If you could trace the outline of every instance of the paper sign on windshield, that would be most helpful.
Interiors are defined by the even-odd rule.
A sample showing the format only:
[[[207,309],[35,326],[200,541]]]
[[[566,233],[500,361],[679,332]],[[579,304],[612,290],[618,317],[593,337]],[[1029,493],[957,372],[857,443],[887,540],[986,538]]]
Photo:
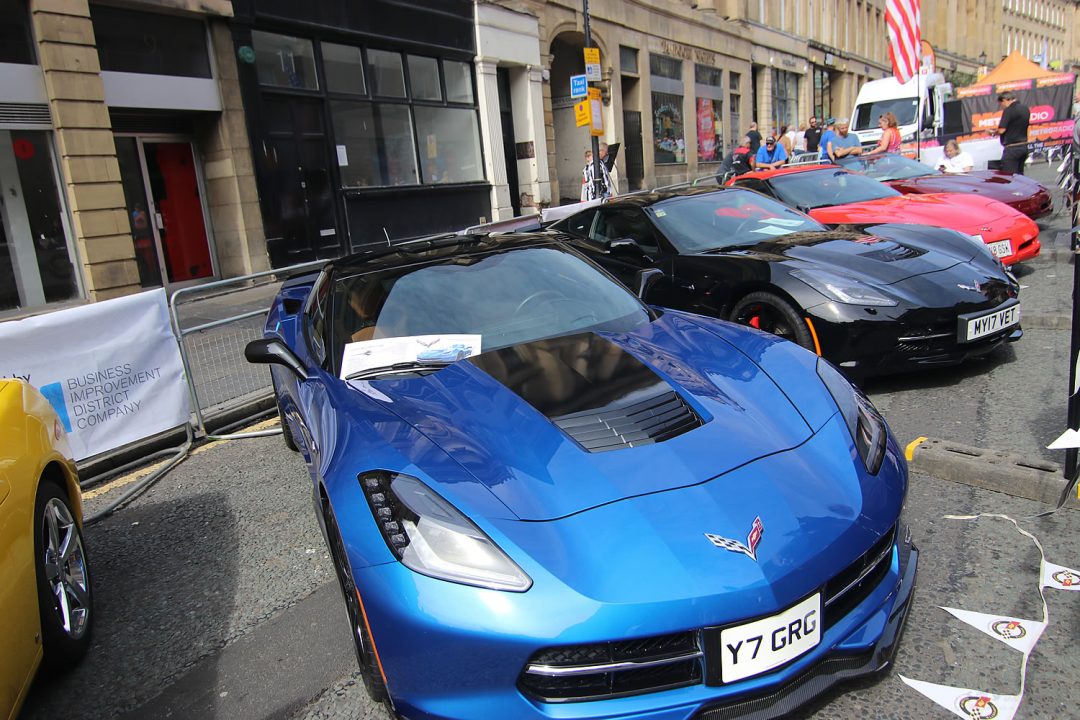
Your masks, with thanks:
[[[448,334],[398,337],[377,339],[345,344],[340,377],[344,379],[359,372],[404,363],[422,362],[434,364],[454,362],[480,353],[482,336],[473,334]]]

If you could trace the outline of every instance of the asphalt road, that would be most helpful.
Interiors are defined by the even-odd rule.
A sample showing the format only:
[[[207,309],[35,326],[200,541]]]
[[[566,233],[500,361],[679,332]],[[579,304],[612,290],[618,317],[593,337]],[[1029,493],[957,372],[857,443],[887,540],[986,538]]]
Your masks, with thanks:
[[[308,475],[298,455],[286,451],[279,436],[217,443],[203,447],[126,508],[87,529],[97,616],[93,644],[82,665],[65,675],[39,678],[24,709],[23,718],[379,718],[357,677],[342,602],[312,510]],[[916,679],[1010,695],[1020,691],[1021,654],[947,615],[939,605],[1040,620],[1038,549],[1008,523],[999,520],[961,521],[943,519],[943,515],[993,511],[1019,518],[1047,509],[1044,505],[923,475],[912,475],[907,516],[921,553],[918,588],[895,666],[879,679],[844,686],[798,716],[804,718],[944,718],[952,716],[898,681],[897,672]],[[1062,462],[1061,455],[1044,449],[1064,429],[1069,333],[1059,324],[1070,304],[1072,267],[1063,253],[1049,253],[1019,270],[1026,286],[1022,299],[1027,334],[1022,341],[966,366],[873,381],[866,387],[903,443],[925,435]],[[1050,624],[1031,657],[1019,718],[1074,717],[1080,701],[1075,669],[1080,661],[1080,593],[1046,590]],[[1041,540],[1051,563],[1080,567],[1080,513],[1066,509],[1050,517],[1021,523]],[[1055,233],[1068,225],[1058,216],[1044,225],[1044,246],[1054,249]],[[120,490],[89,496],[86,510],[93,513]]]

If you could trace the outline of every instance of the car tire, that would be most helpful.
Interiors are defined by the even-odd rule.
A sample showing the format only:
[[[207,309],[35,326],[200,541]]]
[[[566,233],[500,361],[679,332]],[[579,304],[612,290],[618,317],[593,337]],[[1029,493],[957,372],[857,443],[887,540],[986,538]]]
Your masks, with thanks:
[[[281,426],[284,443],[287,448],[294,452],[299,452],[299,448],[288,425],[283,411],[279,403],[277,407],[279,420]]]
[[[74,519],[67,493],[57,482],[44,477],[39,484],[35,504],[33,530],[34,534],[35,564],[45,666],[52,669],[64,668],[75,663],[85,654],[90,642],[93,602],[89,566],[81,529]]]
[[[783,298],[769,292],[759,291],[748,294],[736,303],[729,317],[732,322],[756,328],[792,341],[811,351],[815,351],[813,338],[807,325],[798,312]]]
[[[369,697],[374,702],[384,704],[391,717],[396,717],[393,711],[388,691],[384,682],[367,626],[340,533],[332,510],[323,499],[326,533],[332,560],[345,603],[350,625],[350,630],[362,678]]]

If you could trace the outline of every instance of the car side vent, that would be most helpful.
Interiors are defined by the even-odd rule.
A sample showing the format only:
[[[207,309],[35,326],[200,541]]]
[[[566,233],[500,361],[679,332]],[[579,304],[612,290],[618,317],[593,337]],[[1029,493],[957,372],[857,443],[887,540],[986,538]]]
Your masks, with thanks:
[[[702,420],[684,400],[674,391],[667,391],[640,401],[619,406],[573,413],[553,418],[553,422],[564,432],[590,452],[600,452],[661,442],[677,436],[703,425]]]

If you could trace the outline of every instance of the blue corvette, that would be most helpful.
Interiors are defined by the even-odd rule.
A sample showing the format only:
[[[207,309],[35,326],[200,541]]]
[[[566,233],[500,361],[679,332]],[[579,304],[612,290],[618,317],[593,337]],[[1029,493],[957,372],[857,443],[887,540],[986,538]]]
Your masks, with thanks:
[[[367,692],[403,719],[623,718],[671,720],[780,717],[842,680],[878,672],[890,665],[909,606],[919,557],[902,518],[908,476],[902,453],[876,409],[829,364],[791,342],[751,329],[687,313],[648,307],[592,262],[546,235],[462,235],[408,242],[331,262],[319,273],[286,281],[271,310],[263,339],[248,344],[247,358],[271,367],[287,443],[301,452],[312,474],[315,509],[336,567]],[[479,335],[482,353],[452,362],[391,355],[354,364],[359,339],[401,340],[439,334]],[[641,295],[658,270],[639,277]]]

